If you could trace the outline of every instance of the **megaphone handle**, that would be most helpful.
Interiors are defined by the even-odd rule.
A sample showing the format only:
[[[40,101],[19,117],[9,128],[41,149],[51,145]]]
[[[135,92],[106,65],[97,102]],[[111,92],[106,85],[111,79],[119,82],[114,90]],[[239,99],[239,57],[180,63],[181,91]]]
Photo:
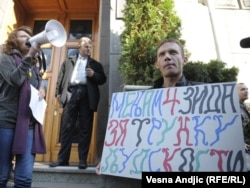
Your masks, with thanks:
[[[46,60],[44,54],[45,53],[41,50],[42,62],[43,66],[43,70],[45,73],[46,69]]]

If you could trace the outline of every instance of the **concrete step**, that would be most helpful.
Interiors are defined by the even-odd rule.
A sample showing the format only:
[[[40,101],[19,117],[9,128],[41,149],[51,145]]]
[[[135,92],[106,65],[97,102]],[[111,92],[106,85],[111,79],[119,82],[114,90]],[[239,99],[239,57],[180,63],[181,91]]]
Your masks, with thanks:
[[[91,166],[86,169],[82,170],[83,169],[78,169],[78,165],[72,165],[64,167],[57,167],[53,168],[49,167],[48,163],[37,163],[36,161],[33,172],[33,177],[32,188],[100,188],[99,184],[100,176],[98,176],[95,172],[95,167]],[[13,187],[13,180],[8,181],[8,187]]]
[[[95,172],[95,166],[90,166],[86,169],[82,170],[83,169],[78,169],[78,164],[70,164],[70,166],[58,167],[53,168],[49,167],[49,163],[42,163],[36,162],[34,166],[32,188],[112,188],[141,188],[141,181],[136,179],[126,178],[117,176],[101,175],[97,175]],[[14,186],[12,177],[8,183],[8,188],[12,188]]]
[[[45,163],[36,163],[34,168],[33,179],[33,184],[31,184],[35,187],[48,188],[80,188],[98,188],[99,186],[99,181],[100,177],[95,173],[95,167],[93,166],[88,167],[88,168],[83,170],[78,168],[77,164],[64,167],[57,167],[53,168],[49,167],[49,165]]]

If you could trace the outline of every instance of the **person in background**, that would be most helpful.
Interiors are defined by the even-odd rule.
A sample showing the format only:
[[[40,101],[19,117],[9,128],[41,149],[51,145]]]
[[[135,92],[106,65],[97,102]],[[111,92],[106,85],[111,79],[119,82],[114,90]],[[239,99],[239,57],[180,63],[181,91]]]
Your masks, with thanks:
[[[239,98],[241,114],[242,124],[244,138],[247,164],[248,171],[250,171],[250,114],[247,109],[244,103],[248,98],[248,87],[243,83],[237,83],[237,89]]]
[[[87,158],[91,139],[94,113],[97,109],[100,95],[98,86],[104,84],[107,80],[102,64],[90,57],[91,53],[91,40],[86,37],[82,37],[79,41],[78,54],[74,56],[69,56],[62,64],[58,77],[56,89],[56,96],[64,109],[62,114],[60,138],[61,138],[61,147],[58,156],[58,160],[50,164],[50,167],[65,166],[69,166],[70,151],[75,129],[76,129],[77,120],[78,118],[79,132],[79,141],[78,145],[79,161],[79,169],[87,169]]]
[[[183,74],[183,68],[184,66],[187,62],[187,57],[185,57],[184,50],[182,45],[179,41],[175,39],[170,38],[164,40],[160,42],[157,48],[157,59],[155,63],[155,67],[161,71],[162,77],[155,81],[153,88],[161,88],[174,87],[185,86],[203,84],[200,82],[188,81]]]
[[[29,107],[31,92],[30,83],[38,90],[38,98],[42,100],[45,94],[40,82],[40,78],[35,75],[32,71],[32,67],[36,64],[35,56],[40,50],[40,45],[34,44],[30,47],[25,44],[32,35],[32,31],[30,27],[26,26],[22,26],[12,31],[9,35],[4,45],[3,53],[0,56],[0,146],[1,150],[0,155],[0,187],[7,187],[7,183],[9,179],[14,161],[14,187],[19,188],[30,188],[32,184],[32,176],[35,159],[36,154],[46,154],[46,149],[45,142],[41,124],[33,117],[31,109]]]
[[[245,148],[247,155],[246,154],[247,161],[248,171],[250,171],[250,140],[250,125],[247,125],[246,121],[248,115],[248,121],[249,119],[249,114],[247,110],[246,110],[248,114],[243,115],[245,116],[245,120],[243,120],[242,119],[243,125],[245,144]],[[246,96],[247,94],[247,98],[243,101],[243,104],[245,100],[248,99],[248,88],[246,86],[244,83],[238,83],[238,94],[239,92],[241,93],[245,93]],[[242,38],[240,41],[240,47],[243,48],[250,48],[250,37],[245,37],[247,38]],[[244,110],[245,106],[240,103],[241,111]],[[245,89],[239,89],[242,87],[246,87]],[[243,90],[241,92],[239,90]],[[244,107],[243,109],[241,108]],[[245,124],[244,122],[245,121]]]

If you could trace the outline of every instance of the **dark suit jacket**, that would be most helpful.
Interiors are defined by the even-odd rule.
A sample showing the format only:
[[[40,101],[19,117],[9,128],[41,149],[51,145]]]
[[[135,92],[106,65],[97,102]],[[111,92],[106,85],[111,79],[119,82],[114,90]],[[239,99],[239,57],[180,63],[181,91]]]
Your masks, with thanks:
[[[87,63],[89,67],[91,67],[94,71],[95,72],[93,77],[89,78],[88,76],[87,79],[87,87],[89,99],[90,109],[97,111],[100,95],[99,88],[98,86],[103,84],[105,83],[107,78],[106,77],[102,64],[93,59],[89,57],[88,58]],[[69,91],[70,81],[74,67],[75,66],[78,55],[74,55],[76,56],[69,56],[63,63],[60,70],[56,86],[56,94],[55,92],[56,98],[59,94],[59,100],[64,107],[65,105],[69,99],[68,97]]]
[[[178,80],[180,81],[176,83],[175,87],[187,86],[196,85],[205,84],[201,82],[189,81],[184,77],[186,76],[182,76],[180,80]],[[163,77],[161,77],[155,81],[154,84],[153,88],[157,89],[162,88],[163,82]]]

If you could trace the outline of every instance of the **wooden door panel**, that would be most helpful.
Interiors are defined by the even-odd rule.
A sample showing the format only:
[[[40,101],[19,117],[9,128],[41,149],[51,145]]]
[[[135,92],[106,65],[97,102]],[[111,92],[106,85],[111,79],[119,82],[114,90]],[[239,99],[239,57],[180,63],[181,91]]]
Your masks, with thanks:
[[[57,100],[55,96],[55,91],[58,74],[60,70],[61,65],[66,58],[69,52],[69,49],[77,49],[78,45],[78,40],[74,39],[68,39],[63,47],[55,47],[50,44],[44,44],[42,47],[47,59],[47,68],[45,72],[43,77],[46,88],[46,96],[47,108],[45,114],[44,125],[43,125],[46,144],[47,150],[46,154],[36,156],[36,161],[52,162],[57,160],[59,150],[61,146],[59,141],[60,125],[63,108],[62,107]],[[97,113],[94,114],[93,130],[89,154],[87,160],[88,164],[93,164],[94,160],[95,152],[95,137],[96,121]],[[59,21],[64,25],[66,31],[71,34],[75,32],[70,30],[70,21],[75,20],[84,20],[84,14],[80,13],[76,19],[73,13],[70,17],[70,15]],[[78,143],[73,143],[71,148],[70,163],[79,163],[78,152]],[[90,36],[92,36],[94,40],[98,40],[95,34],[94,27],[95,23],[94,16],[88,16],[86,19],[88,22],[82,22],[85,23],[89,23],[90,19],[93,23]],[[95,45],[92,52],[92,57],[95,58],[96,53],[98,45]],[[40,20],[35,20],[34,18],[33,23]],[[32,19],[27,22],[32,23]],[[89,30],[86,31],[89,32]]]

